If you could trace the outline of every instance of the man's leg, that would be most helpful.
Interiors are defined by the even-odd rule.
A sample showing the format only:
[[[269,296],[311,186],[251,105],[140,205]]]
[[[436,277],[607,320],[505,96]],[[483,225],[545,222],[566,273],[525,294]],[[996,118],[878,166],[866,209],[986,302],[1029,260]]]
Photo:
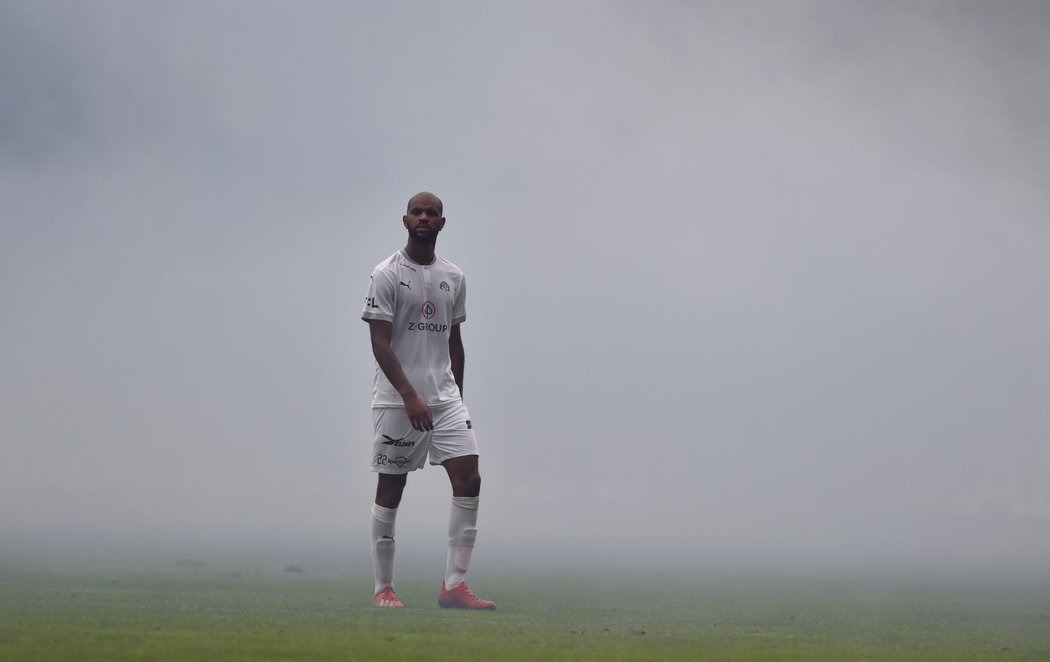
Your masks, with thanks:
[[[385,474],[379,473],[376,498],[372,508],[372,516],[371,536],[376,600],[373,602],[378,606],[401,606],[400,602],[392,592],[392,582],[395,546],[394,534],[396,514],[407,480],[407,474]],[[389,587],[390,595],[378,596]]]
[[[495,609],[495,603],[478,599],[463,581],[475,544],[477,533],[477,517],[481,480],[478,468],[478,455],[469,455],[450,459],[442,463],[448,474],[452,487],[453,493],[449,524],[449,542],[445,580],[439,602],[442,607],[481,609]]]

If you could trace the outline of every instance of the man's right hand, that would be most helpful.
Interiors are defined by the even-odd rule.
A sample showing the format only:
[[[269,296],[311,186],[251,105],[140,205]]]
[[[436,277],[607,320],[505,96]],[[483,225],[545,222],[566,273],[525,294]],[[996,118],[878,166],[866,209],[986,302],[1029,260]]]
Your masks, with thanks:
[[[421,431],[428,431],[433,429],[433,421],[431,412],[423,400],[416,394],[412,394],[404,398],[406,415],[407,415],[414,429]]]
[[[414,429],[418,431],[428,431],[433,429],[433,421],[431,412],[425,403],[414,390],[405,375],[399,361],[390,344],[392,329],[392,322],[381,320],[369,320],[370,334],[373,353],[380,368],[403,399],[406,413]]]

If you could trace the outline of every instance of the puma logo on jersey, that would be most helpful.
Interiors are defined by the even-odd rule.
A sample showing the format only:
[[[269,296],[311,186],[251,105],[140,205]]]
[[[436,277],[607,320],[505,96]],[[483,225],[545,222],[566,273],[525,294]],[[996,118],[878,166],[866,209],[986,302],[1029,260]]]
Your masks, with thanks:
[[[400,285],[405,287],[411,290],[410,283],[406,283],[401,281],[399,281]]]

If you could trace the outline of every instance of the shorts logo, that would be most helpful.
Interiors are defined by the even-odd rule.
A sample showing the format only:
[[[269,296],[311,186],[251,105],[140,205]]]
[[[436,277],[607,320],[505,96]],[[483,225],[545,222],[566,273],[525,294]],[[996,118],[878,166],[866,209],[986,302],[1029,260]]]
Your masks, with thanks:
[[[377,454],[374,464],[378,466],[393,465],[399,468],[402,468],[409,463],[409,459],[403,456],[399,456],[395,458],[390,458],[384,454]]]
[[[396,447],[413,447],[416,442],[414,441],[404,441],[407,435],[397,439],[396,439],[384,434],[380,435],[386,440],[382,442],[382,444]]]
[[[466,425],[467,429],[472,429],[472,423],[470,419],[466,420]]]
[[[433,303],[428,300],[423,304],[421,311],[424,318],[428,319],[432,319],[436,313],[436,308]]]
[[[445,281],[441,281],[439,286],[441,290],[447,293],[451,292],[450,291],[450,287],[449,284]]]

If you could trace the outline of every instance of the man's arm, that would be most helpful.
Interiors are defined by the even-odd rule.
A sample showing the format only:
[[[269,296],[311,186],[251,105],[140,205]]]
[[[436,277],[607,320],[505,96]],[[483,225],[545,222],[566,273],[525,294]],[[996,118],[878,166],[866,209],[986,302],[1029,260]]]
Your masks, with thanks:
[[[433,426],[432,414],[426,404],[418,395],[405,375],[399,360],[391,347],[392,323],[387,321],[369,319],[369,324],[372,350],[379,366],[393,386],[401,396],[405,404],[405,412],[416,430],[431,430]]]
[[[452,325],[449,340],[449,351],[451,362],[451,369],[462,398],[463,392],[465,355],[459,324]]]

